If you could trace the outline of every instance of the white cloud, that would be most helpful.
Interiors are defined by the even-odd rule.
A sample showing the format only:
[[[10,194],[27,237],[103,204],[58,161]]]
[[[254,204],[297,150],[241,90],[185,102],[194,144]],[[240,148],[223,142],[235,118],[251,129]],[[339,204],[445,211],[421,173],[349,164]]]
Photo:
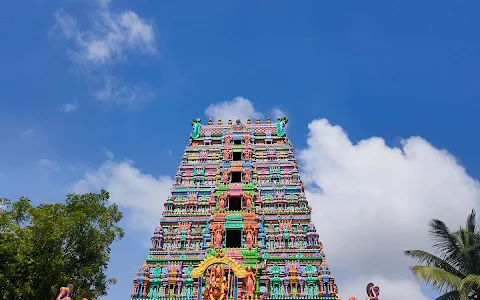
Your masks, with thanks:
[[[50,30],[48,34],[51,38],[58,30],[65,38],[70,39],[77,38],[80,33],[78,26],[77,20],[63,10],[62,9],[54,13],[55,20],[55,24]]]
[[[53,34],[58,28],[64,37],[73,41],[75,47],[71,51],[70,56],[73,61],[89,69],[99,67],[126,59],[126,53],[131,52],[138,52],[144,54],[156,54],[155,37],[153,25],[149,23],[140,17],[134,12],[129,10],[119,13],[111,12],[108,8],[104,7],[93,14],[92,27],[88,30],[83,31],[79,29],[78,23],[75,18],[62,10],[54,14],[56,22],[51,31]]]
[[[143,103],[152,99],[155,95],[155,91],[150,86],[146,84],[128,85],[120,82],[115,78],[111,76],[106,76],[104,80],[102,89],[101,89],[94,93],[95,97],[100,101],[114,103],[120,105],[134,105]]]
[[[104,153],[109,160],[113,160],[115,157],[114,153],[105,147],[102,147],[102,149]]]
[[[42,169],[48,172],[59,172],[60,170],[60,168],[57,162],[45,158],[41,158],[37,163],[37,166]]]
[[[70,60],[74,63],[74,70],[85,76],[94,83],[95,89],[101,86],[94,94],[97,99],[118,104],[130,104],[135,103],[139,100],[144,101],[149,99],[154,95],[153,90],[148,84],[132,84],[120,83],[112,73],[112,67],[119,62],[125,62],[128,55],[144,54],[149,55],[155,55],[157,51],[156,47],[154,25],[139,16],[129,9],[118,13],[110,9],[108,0],[96,0],[98,7],[92,14],[91,24],[85,29],[80,28],[78,22],[73,16],[62,10],[54,14],[55,24],[49,31],[50,38],[58,33],[72,43],[68,52]]]
[[[235,97],[233,100],[209,105],[204,113],[209,117],[215,120],[221,119],[224,124],[229,120],[231,120],[234,122],[238,119],[245,123],[249,117],[254,123],[257,118],[262,118],[263,114],[256,111],[251,101],[242,97]]]
[[[275,108],[272,110],[272,114],[275,121],[276,120],[280,117],[286,117],[287,115],[285,111],[279,108]]]
[[[78,106],[76,104],[66,103],[67,104],[63,104],[60,109],[62,111],[68,113],[68,112],[72,112],[76,110]]]
[[[76,193],[83,193],[87,192],[98,191],[103,188],[110,192],[111,197],[110,200],[116,203],[122,208],[127,209],[128,215],[128,221],[131,227],[151,232],[154,228],[160,219],[163,208],[163,204],[169,195],[172,184],[172,179],[168,177],[164,176],[156,178],[148,174],[142,174],[140,170],[135,168],[132,161],[128,161],[116,162],[108,160],[97,169],[87,172],[84,177],[72,186],[72,191]]]
[[[403,141],[400,147],[393,148],[386,145],[383,139],[376,137],[369,138],[353,144],[342,128],[329,124],[326,119],[311,121],[307,148],[297,153],[302,167],[301,176],[307,183],[308,199],[313,209],[313,216],[330,265],[342,274],[339,289],[344,298],[351,295],[342,292],[342,288],[349,292],[353,278],[364,275],[367,279],[377,274],[392,281],[400,281],[414,293],[419,288],[415,281],[408,281],[410,277],[408,267],[415,262],[403,255],[403,250],[416,249],[430,250],[430,241],[428,235],[428,223],[433,217],[443,220],[454,229],[463,224],[472,208],[478,205],[480,194],[480,184],[468,175],[465,170],[447,150],[439,150],[420,137],[412,137]],[[382,295],[386,295],[386,287],[381,287]],[[316,187],[320,187],[323,192],[315,191]]]
[[[109,5],[111,1],[112,0],[97,0],[99,5],[102,7],[105,7]]]

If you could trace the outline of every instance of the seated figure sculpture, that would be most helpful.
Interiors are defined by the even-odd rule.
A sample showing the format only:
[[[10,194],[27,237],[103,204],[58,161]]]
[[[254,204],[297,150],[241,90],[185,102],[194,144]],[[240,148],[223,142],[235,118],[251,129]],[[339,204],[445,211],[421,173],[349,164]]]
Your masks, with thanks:
[[[227,296],[228,287],[228,283],[223,269],[220,265],[216,265],[218,266],[213,267],[211,271],[210,275],[208,279],[208,285],[205,291],[206,292],[203,296],[207,296],[205,300],[226,300]]]

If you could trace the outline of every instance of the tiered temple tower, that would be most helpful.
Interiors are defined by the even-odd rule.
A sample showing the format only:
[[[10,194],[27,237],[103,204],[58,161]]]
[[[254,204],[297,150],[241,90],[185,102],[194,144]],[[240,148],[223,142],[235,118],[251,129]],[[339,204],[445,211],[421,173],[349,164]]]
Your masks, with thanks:
[[[230,119],[226,125],[219,120],[215,126],[211,119],[207,125],[202,125],[199,118],[192,121],[193,130],[174,181],[170,197],[166,200],[162,217],[152,237],[152,245],[146,262],[142,265],[133,281],[134,287],[130,299],[157,299],[176,298],[202,300],[279,299],[339,299],[334,279],[329,270],[318,234],[311,220],[311,209],[305,197],[303,184],[298,173],[298,165],[293,155],[292,146],[283,130],[288,118],[283,117],[273,124],[269,119],[263,125],[258,118],[254,125],[249,118],[244,125],[239,119],[233,124]]]

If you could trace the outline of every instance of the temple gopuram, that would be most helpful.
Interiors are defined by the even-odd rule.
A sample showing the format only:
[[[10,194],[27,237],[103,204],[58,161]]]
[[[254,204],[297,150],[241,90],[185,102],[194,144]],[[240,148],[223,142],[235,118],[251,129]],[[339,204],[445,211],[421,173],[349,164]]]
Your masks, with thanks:
[[[151,238],[152,244],[146,262],[142,265],[133,281],[134,288],[130,299],[189,299],[204,300],[311,299],[328,300],[339,299],[337,286],[326,262],[319,236],[311,219],[311,209],[304,194],[304,186],[299,175],[297,162],[284,129],[289,119],[282,117],[273,124],[269,118],[263,125],[258,118],[254,124],[249,118],[244,124],[239,120],[225,124],[220,120],[214,125],[211,119],[205,126],[196,118],[191,123],[193,129],[179,168],[174,178],[171,194],[165,202],[162,217]]]

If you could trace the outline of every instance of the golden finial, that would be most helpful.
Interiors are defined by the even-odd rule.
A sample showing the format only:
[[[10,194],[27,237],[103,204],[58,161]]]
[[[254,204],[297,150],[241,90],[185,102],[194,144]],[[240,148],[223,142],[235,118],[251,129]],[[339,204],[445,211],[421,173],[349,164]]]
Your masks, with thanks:
[[[228,125],[232,125],[232,120],[228,120]]]
[[[213,123],[212,119],[210,118],[208,122],[208,125],[212,125]]]
[[[251,119],[249,117],[247,120],[247,124],[251,124]]]
[[[217,122],[218,125],[222,125],[222,121],[219,119]]]
[[[256,120],[256,124],[260,124],[261,123],[260,118],[257,118]]]
[[[269,117],[268,117],[266,122],[267,124],[271,124],[271,121]]]

